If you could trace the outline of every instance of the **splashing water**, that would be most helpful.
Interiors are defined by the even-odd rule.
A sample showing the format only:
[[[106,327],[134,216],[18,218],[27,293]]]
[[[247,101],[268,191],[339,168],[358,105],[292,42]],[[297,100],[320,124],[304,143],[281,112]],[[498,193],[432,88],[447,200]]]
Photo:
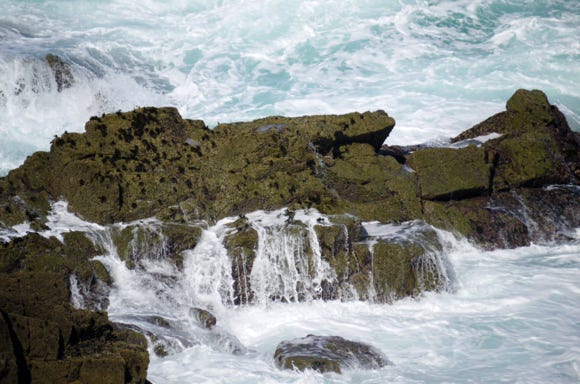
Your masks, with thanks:
[[[580,335],[578,331],[580,280],[580,231],[576,231],[575,240],[563,245],[534,245],[513,250],[482,251],[444,231],[435,230],[443,249],[440,259],[429,257],[428,272],[437,262],[452,289],[424,294],[418,299],[397,300],[390,305],[356,301],[328,301],[316,300],[263,303],[260,298],[255,305],[232,305],[233,295],[231,276],[232,265],[222,241],[235,230],[236,218],[227,218],[203,230],[196,247],[186,251],[182,269],[166,258],[168,242],[161,223],[153,219],[129,223],[119,223],[105,227],[84,221],[68,212],[66,202],[54,203],[44,236],[60,236],[67,231],[84,231],[104,252],[97,259],[106,266],[113,280],[107,309],[112,320],[140,330],[150,339],[149,379],[156,383],[246,383],[261,382],[284,383],[342,383],[503,382],[521,382],[525,371],[525,382],[536,383],[550,382],[576,383],[580,376]],[[342,375],[305,372],[281,371],[274,366],[273,353],[279,342],[308,335],[335,335],[372,344],[396,364],[374,371],[346,369]],[[269,252],[288,252],[296,256],[295,265],[304,264],[296,249],[307,250],[315,245],[309,227],[330,221],[316,212],[296,211],[291,223],[285,210],[271,212],[254,212],[246,215],[247,223],[267,236],[258,243],[266,248],[255,250],[269,263],[277,261]],[[370,244],[381,239],[400,240],[421,236],[421,223],[411,222],[396,226],[364,222]],[[210,308],[217,317],[217,325],[211,329],[203,329],[192,314],[192,307]],[[311,297],[315,298],[317,278],[331,276],[321,259],[315,272],[305,276]],[[290,233],[299,220],[304,225],[292,241],[268,238],[285,226]],[[82,287],[71,277],[72,303],[82,308],[84,299]],[[278,290],[288,285],[280,284],[263,294],[265,298],[292,291]],[[10,233],[1,233],[3,242],[24,234],[12,227]],[[119,233],[129,233],[129,251],[122,249]],[[284,249],[267,243],[276,241],[289,247]],[[252,286],[260,281],[251,276]],[[289,254],[277,260],[288,260]]]

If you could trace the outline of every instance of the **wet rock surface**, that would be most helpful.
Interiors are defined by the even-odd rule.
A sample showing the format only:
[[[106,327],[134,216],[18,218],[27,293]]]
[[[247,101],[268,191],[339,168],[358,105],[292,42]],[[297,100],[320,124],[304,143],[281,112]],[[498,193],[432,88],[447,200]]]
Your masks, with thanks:
[[[50,151],[32,154],[22,166],[0,179],[0,336],[7,341],[0,346],[0,381],[27,382],[41,371],[54,382],[77,380],[90,383],[106,366],[106,382],[145,382],[147,359],[145,340],[129,329],[116,329],[102,312],[89,312],[71,307],[71,280],[83,287],[86,308],[104,309],[111,279],[103,264],[93,258],[105,252],[83,233],[72,231],[59,239],[46,236],[52,201],[67,200],[69,210],[85,220],[101,224],[129,223],[111,228],[111,239],[128,269],[140,268],[145,254],[170,261],[173,269],[182,270],[184,254],[199,242],[204,228],[225,217],[239,217],[229,228],[223,244],[232,262],[233,304],[252,304],[256,299],[250,276],[256,261],[259,237],[244,215],[255,210],[273,210],[288,207],[288,219],[283,231],[306,238],[314,233],[317,241],[304,246],[301,274],[312,274],[314,262],[326,262],[331,270],[312,290],[316,299],[359,299],[383,302],[443,289],[449,277],[432,265],[443,248],[430,225],[458,233],[485,248],[524,246],[533,242],[566,241],[572,229],[580,226],[580,136],[571,131],[562,113],[539,91],[519,90],[507,101],[506,110],[469,129],[451,141],[467,141],[460,147],[380,147],[394,127],[394,120],[382,111],[327,116],[271,117],[250,122],[222,124],[210,131],[202,121],[183,119],[174,108],[144,108],[94,117],[86,124],[86,133],[66,133],[54,139]],[[367,233],[362,222],[376,222],[398,228],[417,227],[416,237],[399,238]],[[315,208],[329,218],[310,229],[292,215],[297,210]],[[52,65],[63,91],[73,79],[56,58]],[[321,370],[340,371],[341,365],[330,360],[314,361]],[[294,287],[295,294],[274,300],[298,301],[305,298],[305,287]],[[14,235],[16,225],[27,223],[29,234]],[[489,141],[474,139],[496,132]],[[213,327],[210,317],[199,322]],[[295,367],[307,367],[307,362],[292,363]],[[155,216],[155,225],[145,220]]]
[[[288,369],[296,369],[302,371],[310,369],[322,372],[333,372],[340,373],[345,369],[376,369],[392,364],[382,353],[375,348],[367,344],[348,340],[338,336],[322,336],[308,335],[307,337],[282,342],[278,345],[274,354],[274,361],[279,368]]]
[[[69,304],[69,293],[68,278],[65,273],[45,272],[15,272],[10,274],[0,273],[0,334],[10,336],[2,339],[0,354],[6,366],[1,372],[0,380],[7,383],[47,382],[120,383],[144,383],[146,379],[148,360],[145,337],[135,332],[119,329],[109,322],[106,313],[74,309]]]

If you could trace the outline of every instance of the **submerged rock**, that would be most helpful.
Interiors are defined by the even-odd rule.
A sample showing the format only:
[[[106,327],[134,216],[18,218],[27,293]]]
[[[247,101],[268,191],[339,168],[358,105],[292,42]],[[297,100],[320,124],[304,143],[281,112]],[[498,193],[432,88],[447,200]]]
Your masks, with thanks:
[[[309,369],[325,372],[333,372],[340,373],[345,369],[376,369],[392,364],[379,350],[367,344],[351,341],[338,336],[322,336],[308,335],[307,337],[282,342],[278,345],[274,354],[274,359],[277,366],[283,369],[296,369],[302,371]]]
[[[45,58],[46,61],[50,67],[54,75],[57,86],[58,93],[67,88],[70,88],[75,82],[73,74],[69,64],[64,61],[63,59],[56,55],[52,54],[47,54]]]
[[[203,328],[209,329],[213,328],[216,324],[217,320],[215,316],[210,312],[206,310],[199,308],[191,308],[189,313],[194,320]]]

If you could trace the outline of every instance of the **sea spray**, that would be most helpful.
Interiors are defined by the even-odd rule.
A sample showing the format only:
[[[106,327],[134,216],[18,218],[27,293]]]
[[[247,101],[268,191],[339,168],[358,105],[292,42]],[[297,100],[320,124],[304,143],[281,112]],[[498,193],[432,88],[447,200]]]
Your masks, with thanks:
[[[81,131],[89,116],[142,106],[176,106],[185,118],[203,119],[210,127],[220,122],[247,120],[272,115],[299,115],[384,109],[397,119],[397,130],[388,140],[388,144],[407,144],[451,136],[502,109],[504,99],[520,87],[543,89],[568,118],[573,129],[580,129],[577,61],[579,13],[575,1],[447,1],[353,2],[325,1],[267,2],[256,7],[239,0],[207,3],[175,1],[138,3],[132,1],[28,2],[3,0],[0,29],[0,112],[4,118],[1,123],[0,174],[4,174],[22,162],[32,151],[47,149],[54,135]],[[73,86],[59,93],[44,57],[54,53],[70,64],[76,81]]]
[[[217,377],[232,383],[250,383],[259,380],[286,383],[315,382],[392,383],[456,381],[459,374],[466,381],[492,382],[521,380],[521,372],[526,371],[530,382],[574,383],[579,379],[576,364],[580,354],[575,322],[579,315],[577,294],[580,290],[578,277],[579,231],[569,234],[575,237],[568,244],[543,246],[537,245],[511,250],[484,251],[448,232],[435,230],[445,256],[443,260],[452,288],[438,293],[426,292],[418,299],[402,299],[387,305],[356,301],[273,302],[268,305],[222,305],[218,311],[218,328],[212,331],[201,328],[189,314],[191,298],[178,282],[180,273],[176,268],[174,278],[147,272],[147,264],[138,264],[131,269],[120,259],[112,234],[132,226],[157,226],[155,222],[118,223],[107,227],[84,221],[69,213],[63,201],[53,205],[49,229],[40,232],[46,236],[57,236],[72,230],[86,232],[104,252],[97,259],[106,264],[113,280],[108,311],[111,319],[143,332],[151,341],[149,379],[161,383],[214,382]],[[340,376],[279,371],[271,360],[275,348],[281,341],[301,337],[308,334],[335,335],[370,343],[388,356],[396,365],[376,371],[347,370]],[[365,222],[366,237],[385,237],[402,240],[413,235],[420,223],[412,222],[394,226]],[[288,219],[283,210],[277,220],[283,224]],[[82,289],[74,290],[76,300],[81,301]],[[13,228],[10,239],[22,235]],[[224,224],[235,222],[238,218],[229,218]]]

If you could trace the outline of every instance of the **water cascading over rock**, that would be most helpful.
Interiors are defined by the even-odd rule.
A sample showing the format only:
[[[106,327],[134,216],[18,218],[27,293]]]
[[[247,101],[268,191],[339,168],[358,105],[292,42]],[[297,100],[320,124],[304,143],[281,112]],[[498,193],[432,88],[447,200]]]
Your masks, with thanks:
[[[148,336],[161,354],[203,342],[235,354],[245,349],[237,339],[220,328],[220,313],[226,306],[316,300],[364,300],[386,302],[431,291],[453,290],[453,269],[445,256],[445,235],[436,227],[461,235],[485,248],[510,247],[570,239],[572,230],[580,225],[580,141],[557,108],[549,104],[543,92],[519,90],[508,100],[505,110],[465,132],[444,148],[419,146],[394,148],[380,147],[394,127],[394,120],[382,111],[326,116],[272,117],[245,123],[222,124],[210,131],[202,121],[183,119],[174,108],[144,108],[91,118],[84,134],[68,133],[54,139],[50,152],[35,152],[22,166],[0,179],[0,272],[5,282],[17,275],[32,282],[38,276],[65,281],[62,306],[77,310],[114,308],[115,320]],[[115,365],[127,367],[136,383],[143,380],[142,364],[130,362],[144,350],[139,341],[128,343],[131,354],[114,354]],[[61,366],[50,357],[31,355],[9,357],[13,368],[27,376],[26,364],[41,361],[43,366]],[[9,332],[14,316],[24,316],[21,306],[10,306],[10,294],[1,301],[5,327],[14,343],[22,337]],[[82,319],[55,317],[58,312],[43,311],[37,319],[84,327]],[[216,315],[216,324],[209,329],[202,327],[194,307]],[[114,325],[99,317],[106,341],[115,339]],[[95,355],[112,346],[89,337]],[[61,353],[57,356],[68,359],[77,339]],[[74,372],[57,372],[56,376],[78,379]],[[131,330],[124,329],[124,337],[131,338]]]

